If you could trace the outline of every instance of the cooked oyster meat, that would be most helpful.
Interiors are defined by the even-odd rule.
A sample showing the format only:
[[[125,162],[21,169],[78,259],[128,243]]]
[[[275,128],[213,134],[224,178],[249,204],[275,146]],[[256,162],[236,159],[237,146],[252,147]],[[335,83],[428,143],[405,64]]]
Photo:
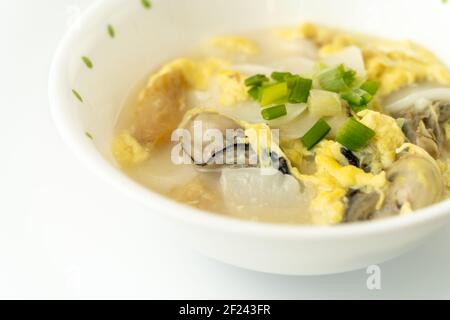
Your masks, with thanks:
[[[370,220],[374,217],[373,216],[377,210],[377,205],[380,199],[380,194],[376,192],[365,193],[359,190],[350,190],[347,195],[348,202],[346,211],[345,216],[345,222],[358,222]]]
[[[183,149],[192,160],[194,164],[202,168],[202,170],[217,170],[225,168],[260,168],[269,166],[279,171],[284,174],[291,174],[290,165],[288,160],[279,147],[268,140],[266,144],[252,143],[246,132],[251,125],[243,121],[238,121],[216,111],[200,109],[195,109],[188,113],[180,126],[181,129],[187,129],[191,138],[190,141],[183,141]],[[200,136],[204,138],[196,139]]]
[[[394,213],[400,211],[405,205],[412,210],[416,210],[427,206],[436,202],[442,197],[444,189],[441,172],[434,160],[424,155],[411,153],[407,153],[398,160],[387,172],[387,178],[390,182],[389,190],[386,193],[385,208]]]
[[[403,122],[402,128],[406,136],[410,142],[426,150],[433,158],[438,159],[445,150],[447,137],[446,132],[446,126],[450,124],[450,89],[442,88],[406,88],[393,96],[399,95],[401,98],[395,98],[393,102],[388,98],[389,103],[386,109],[392,116]]]
[[[450,105],[440,102],[429,104],[424,110],[417,111],[414,107],[393,115],[397,118],[405,120],[402,128],[406,136],[410,142],[419,146],[425,150],[436,159],[440,156],[445,140],[445,130],[444,126],[449,120],[447,113],[450,113],[449,109]]]

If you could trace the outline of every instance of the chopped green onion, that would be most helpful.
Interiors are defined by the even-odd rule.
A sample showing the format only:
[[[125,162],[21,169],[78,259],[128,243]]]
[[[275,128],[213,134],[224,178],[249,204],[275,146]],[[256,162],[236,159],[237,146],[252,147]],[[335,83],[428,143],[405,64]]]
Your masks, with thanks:
[[[364,100],[363,96],[363,92],[360,91],[362,90],[350,90],[352,91],[348,91],[341,94],[341,97],[348,102],[349,102],[350,105],[360,106],[364,105],[365,98]]]
[[[278,82],[283,82],[287,81],[288,78],[293,76],[292,73],[288,72],[273,72],[271,76],[272,79]]]
[[[373,97],[371,94],[364,90],[360,89],[356,89],[354,90],[348,91],[344,93],[341,95],[342,99],[346,100],[347,101],[354,112],[359,112],[363,110],[367,109],[367,105],[372,101]]]
[[[326,137],[331,130],[331,128],[328,124],[324,119],[320,119],[305,135],[302,139],[301,139],[305,147],[309,150],[313,149],[316,145]]]
[[[292,90],[289,96],[289,102],[292,103],[306,103],[308,100],[312,86],[312,80],[308,79],[305,79],[301,77],[296,77],[295,80]]]
[[[377,81],[366,81],[361,87],[361,89],[367,92],[373,96],[376,94],[380,86],[380,83]]]
[[[265,75],[259,74],[254,76],[253,76],[245,80],[245,84],[247,87],[260,86],[265,82],[269,81],[269,80]]]
[[[261,102],[260,100],[262,107],[267,106],[273,103],[279,102],[288,97],[288,86],[286,82],[282,82],[282,83],[273,84],[262,88],[261,97]]]
[[[286,81],[288,85],[288,87],[291,91],[294,88],[298,79],[302,77],[295,75],[293,75],[288,77],[287,76]]]
[[[363,111],[367,109],[369,107],[366,105],[357,106],[355,105],[350,105],[350,106],[354,113],[358,114],[358,113]]]
[[[261,97],[262,88],[258,86],[255,86],[248,90],[248,93],[254,100],[259,101]]]
[[[375,81],[367,81],[362,85],[360,89],[350,90],[342,93],[341,98],[347,101],[354,112],[359,112],[367,109],[368,104],[373,100],[373,96],[375,95],[379,88],[379,82]]]
[[[287,110],[285,105],[277,105],[279,106],[270,107],[262,110],[261,113],[264,119],[268,121],[276,119],[287,115]]]
[[[152,6],[152,4],[150,0],[141,0],[141,4],[145,7],[143,8],[150,9]]]
[[[355,70],[349,69],[350,70],[346,70],[343,75],[343,79],[347,86],[350,86],[355,82],[357,73],[356,72]]]
[[[93,67],[93,64],[91,60],[89,60],[91,59],[85,56],[84,57],[83,55],[82,60],[86,66],[90,69],[94,68]]]
[[[319,82],[322,89],[338,93],[348,90],[350,86],[354,83],[356,76],[356,72],[353,70],[346,70],[344,65],[342,64],[337,67],[333,69],[323,72],[319,77]]]
[[[350,118],[341,128],[338,132],[336,137],[336,141],[351,151],[356,152],[365,147],[376,134],[374,131],[353,118]]]
[[[301,103],[306,103],[308,100],[310,91],[312,87],[312,79],[306,79],[288,72],[273,72],[270,77],[277,83],[267,84],[264,83],[271,81],[265,75],[259,74],[246,79],[245,84],[249,88],[248,93],[254,100],[259,101],[263,107],[272,104],[280,104],[289,102],[294,104]]]

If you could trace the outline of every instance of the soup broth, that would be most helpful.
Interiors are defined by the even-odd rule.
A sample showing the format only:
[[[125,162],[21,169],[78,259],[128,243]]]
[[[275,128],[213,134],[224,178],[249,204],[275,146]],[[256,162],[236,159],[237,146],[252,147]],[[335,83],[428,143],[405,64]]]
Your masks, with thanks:
[[[149,80],[138,82],[118,118],[112,150],[118,164],[130,177],[152,190],[181,203],[214,213],[241,219],[273,223],[329,225],[365,221],[411,213],[448,197],[450,178],[447,157],[450,138],[450,72],[431,52],[411,42],[397,42],[304,23],[299,26],[256,31],[237,35],[218,36],[190,49],[180,58],[167,62],[159,69],[152,72]]]

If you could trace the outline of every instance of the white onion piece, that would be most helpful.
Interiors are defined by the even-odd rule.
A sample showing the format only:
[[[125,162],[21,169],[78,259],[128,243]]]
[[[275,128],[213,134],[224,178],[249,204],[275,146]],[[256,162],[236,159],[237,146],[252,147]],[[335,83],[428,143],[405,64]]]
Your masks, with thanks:
[[[432,102],[431,100],[425,98],[421,98],[417,100],[414,105],[416,111],[422,111],[426,109]]]
[[[334,67],[343,64],[348,68],[355,70],[360,77],[366,77],[365,65],[361,49],[355,46],[350,46],[342,50],[337,53],[324,56],[322,60],[327,66]]]
[[[328,136],[333,139],[335,139],[339,130],[345,123],[348,119],[349,117],[346,113],[341,113],[341,114],[331,117],[329,117],[325,118],[326,122],[328,123],[331,128],[331,130]]]
[[[416,91],[394,102],[389,103],[385,106],[385,110],[390,113],[395,113],[400,112],[409,108],[413,106],[419,111],[423,108],[426,102],[443,101],[450,102],[450,88],[436,88],[432,89],[424,89]]]
[[[267,121],[270,127],[280,128],[290,123],[297,118],[301,114],[306,111],[308,105],[304,104],[287,104],[286,107],[287,111],[287,115],[283,117],[271,121]]]
[[[269,77],[272,73],[276,71],[283,72],[290,72],[294,74],[306,75],[311,76],[314,72],[316,62],[307,58],[299,57],[293,57],[289,58],[283,59],[277,61],[269,66],[262,65],[244,64],[234,65],[232,68],[233,70],[238,71],[244,74],[249,76],[259,74],[263,74]]]
[[[253,101],[247,101],[249,102],[240,103],[235,106],[231,107],[221,107],[217,108],[219,112],[235,119],[242,120],[251,123],[267,123],[270,127],[275,128],[279,128],[284,126],[295,120],[298,116],[304,112],[307,108],[306,104],[287,104],[286,107],[287,111],[287,115],[283,117],[270,121],[266,121],[261,114],[261,107],[257,102]]]
[[[236,65],[232,66],[232,70],[238,71],[246,75],[252,76],[258,74],[263,74],[269,76],[276,70],[272,68],[265,66],[261,65],[249,64],[238,64],[240,65]]]
[[[313,116],[309,111],[303,113],[298,117],[288,124],[280,128],[280,137],[286,139],[291,140],[298,139],[304,136],[314,125],[321,117]]]
[[[142,184],[163,193],[166,193],[175,188],[181,187],[187,184],[198,176],[198,172],[194,166],[190,165],[179,165],[175,164],[172,158],[172,147],[169,146],[151,154],[153,155],[151,156],[148,161],[137,167],[129,169],[129,174]]]
[[[385,98],[383,100],[383,104],[384,106],[388,106],[401,100],[411,95],[426,91],[428,90],[442,88],[430,83],[422,83],[424,84],[417,85],[413,85],[402,88],[401,89],[396,91]]]
[[[238,104],[234,106],[221,106],[217,108],[219,112],[229,117],[239,120],[245,121],[251,123],[258,123],[265,122],[261,115],[261,109],[259,105],[256,101],[246,101]]]
[[[220,184],[225,202],[230,209],[241,209],[270,208],[294,208],[299,205],[301,194],[301,190],[299,182],[292,175],[285,175],[274,169],[242,168],[244,169],[223,169],[220,180]]]
[[[316,63],[315,61],[305,58],[300,57],[291,58],[285,59],[278,61],[272,65],[275,70],[282,72],[290,72],[294,74],[297,74],[305,76],[312,76],[314,72]]]

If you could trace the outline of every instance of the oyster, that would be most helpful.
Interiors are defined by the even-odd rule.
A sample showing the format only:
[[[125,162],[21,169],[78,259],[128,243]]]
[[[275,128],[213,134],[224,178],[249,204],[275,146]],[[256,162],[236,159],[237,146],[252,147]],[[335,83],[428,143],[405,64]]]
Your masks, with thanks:
[[[189,156],[193,163],[201,169],[208,170],[220,170],[226,168],[253,168],[268,169],[273,168],[279,171],[283,174],[293,174],[293,169],[290,162],[281,149],[276,141],[277,137],[271,129],[266,124],[251,124],[244,121],[237,120],[212,109],[206,109],[198,108],[188,112],[180,126],[180,129],[187,130],[188,141],[183,141],[183,150]]]
[[[398,93],[392,98],[388,99],[389,104],[386,109],[393,117],[403,122],[402,129],[405,135],[410,142],[422,148],[430,154],[435,159],[439,158],[447,149],[446,142],[445,126],[450,123],[450,88],[438,88],[426,89],[420,88],[410,88]],[[402,97],[399,100],[398,96]]]
[[[444,182],[439,168],[435,160],[424,150],[416,145],[407,143],[399,150],[398,159],[391,167],[387,169],[386,176],[389,182],[384,199],[377,192],[365,193],[359,190],[352,190],[347,196],[346,222],[363,221],[387,217],[414,210],[417,210],[433,204],[441,199],[444,191]]]

